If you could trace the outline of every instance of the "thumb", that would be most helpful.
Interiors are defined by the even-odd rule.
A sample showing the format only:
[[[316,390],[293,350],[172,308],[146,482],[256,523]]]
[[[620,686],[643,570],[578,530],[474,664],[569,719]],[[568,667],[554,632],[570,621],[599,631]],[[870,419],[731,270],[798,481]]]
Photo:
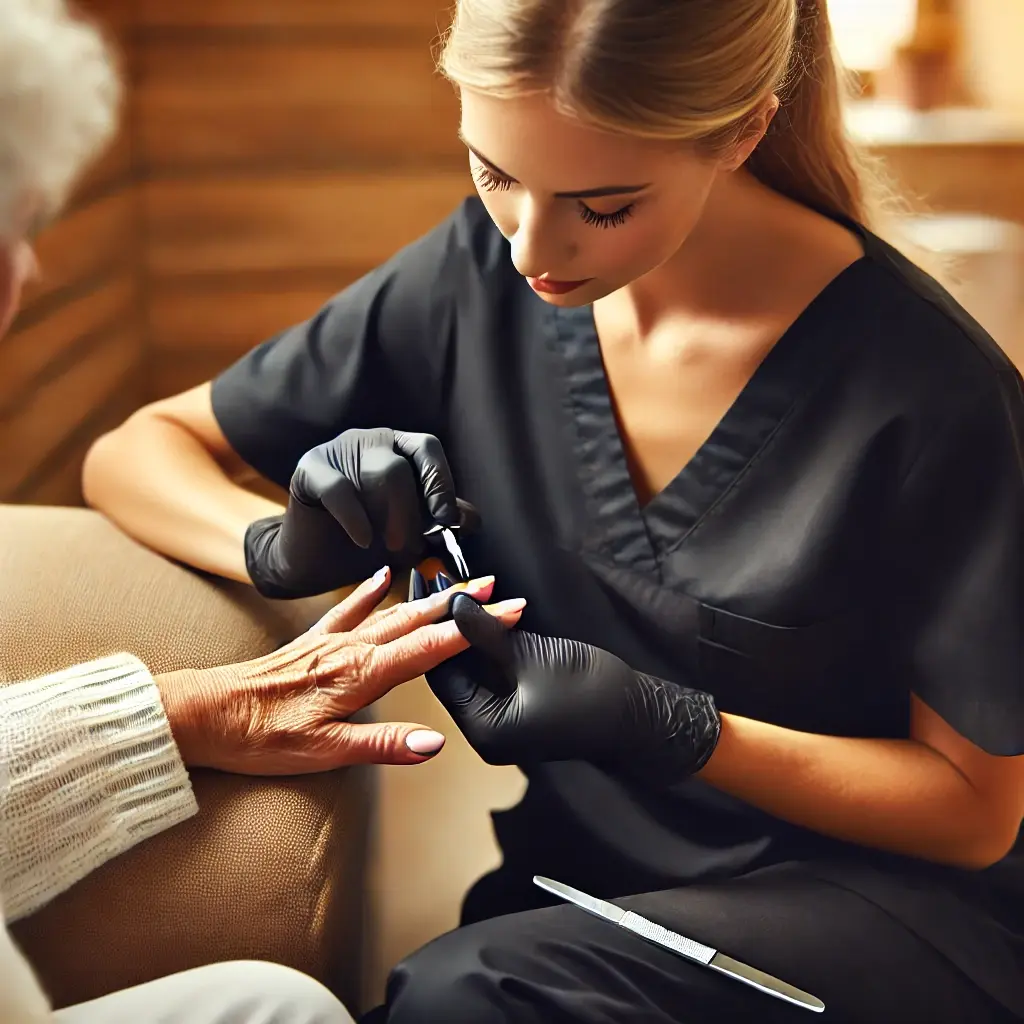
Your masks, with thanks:
[[[507,670],[513,670],[515,662],[514,648],[508,630],[484,610],[481,604],[463,592],[459,592],[453,598],[449,606],[451,616],[463,637],[475,648],[479,650]]]
[[[451,600],[450,613],[460,633],[471,646],[472,652],[482,656],[489,662],[488,687],[495,696],[509,696],[518,686],[516,648],[508,629],[471,597],[463,592],[458,592]]]
[[[336,755],[336,767],[357,764],[383,764],[406,765],[418,764],[430,759],[442,749],[446,738],[440,733],[419,724],[389,722],[364,724],[338,721],[329,727],[324,738],[327,744],[333,747]]]

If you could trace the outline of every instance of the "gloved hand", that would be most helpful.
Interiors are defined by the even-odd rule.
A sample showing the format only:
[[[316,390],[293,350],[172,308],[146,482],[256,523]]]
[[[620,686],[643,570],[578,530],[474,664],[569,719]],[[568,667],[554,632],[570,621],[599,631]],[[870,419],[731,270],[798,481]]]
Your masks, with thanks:
[[[429,686],[473,747],[487,763],[525,765],[547,761],[586,760],[655,785],[669,785],[699,770],[712,755],[719,738],[721,722],[711,695],[635,671],[610,652],[578,642],[505,629],[467,595],[456,594],[450,607],[454,621],[472,648],[427,672]]]
[[[292,476],[286,514],[258,520],[249,526],[244,541],[246,567],[257,591],[270,598],[296,598],[327,592],[371,574],[385,559],[401,569],[413,564],[424,548],[424,530],[437,523],[453,526],[474,518],[472,507],[456,499],[451,472],[440,442],[432,435],[380,429],[351,429],[304,454]]]

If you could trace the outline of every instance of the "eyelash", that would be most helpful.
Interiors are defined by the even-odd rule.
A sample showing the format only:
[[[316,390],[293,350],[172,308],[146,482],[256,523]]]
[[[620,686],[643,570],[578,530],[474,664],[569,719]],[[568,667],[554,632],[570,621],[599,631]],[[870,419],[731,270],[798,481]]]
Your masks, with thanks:
[[[631,203],[609,214],[598,213],[580,202],[579,207],[579,215],[584,222],[595,227],[608,228],[621,226],[632,214],[636,203]],[[473,172],[475,178],[479,186],[487,191],[506,191],[512,187],[513,181],[500,177],[485,167],[476,167]]]

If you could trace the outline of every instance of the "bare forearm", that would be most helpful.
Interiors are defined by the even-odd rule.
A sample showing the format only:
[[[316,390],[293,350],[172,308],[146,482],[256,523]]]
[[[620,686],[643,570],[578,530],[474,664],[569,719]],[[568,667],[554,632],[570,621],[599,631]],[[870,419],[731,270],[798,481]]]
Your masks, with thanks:
[[[253,520],[281,513],[281,506],[234,483],[200,442],[178,426],[154,416],[142,415],[100,439],[89,453],[83,473],[83,489],[86,501],[144,544],[186,564],[234,580],[249,582],[243,551],[244,532]]]
[[[719,746],[699,776],[710,784],[785,821],[852,843],[966,868],[984,868],[1007,852],[997,848],[986,807],[971,784],[950,761],[922,743],[909,740],[882,740],[835,737],[803,733],[725,714]]]

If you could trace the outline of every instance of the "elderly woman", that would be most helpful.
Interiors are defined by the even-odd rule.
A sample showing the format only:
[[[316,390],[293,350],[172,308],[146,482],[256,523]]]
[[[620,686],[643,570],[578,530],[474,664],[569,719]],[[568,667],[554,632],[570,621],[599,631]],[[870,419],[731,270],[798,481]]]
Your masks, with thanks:
[[[43,1021],[220,1024],[274,1020],[280,1024],[335,1024],[352,1018],[320,984],[284,966],[222,962],[52,1014],[48,1000],[3,926],[3,912],[11,919],[30,913],[102,863],[197,811],[186,764],[259,774],[315,772],[357,762],[420,763],[440,750],[445,737],[412,724],[350,725],[347,718],[394,686],[433,668],[468,645],[452,622],[439,623],[450,594],[441,593],[387,611],[374,611],[389,590],[390,572],[385,566],[291,645],[250,663],[154,676],[127,652],[0,689],[0,1021],[7,1024]],[[63,0],[5,0],[0,27],[0,335],[8,328],[35,263],[28,238],[57,212],[75,177],[107,141],[115,123],[120,84],[104,43],[94,27],[70,16]],[[486,601],[493,580],[455,586]],[[506,622],[515,622],[520,601],[492,609]],[[40,796],[61,793],[58,807]],[[311,686],[308,665],[316,665],[316,686]]]

